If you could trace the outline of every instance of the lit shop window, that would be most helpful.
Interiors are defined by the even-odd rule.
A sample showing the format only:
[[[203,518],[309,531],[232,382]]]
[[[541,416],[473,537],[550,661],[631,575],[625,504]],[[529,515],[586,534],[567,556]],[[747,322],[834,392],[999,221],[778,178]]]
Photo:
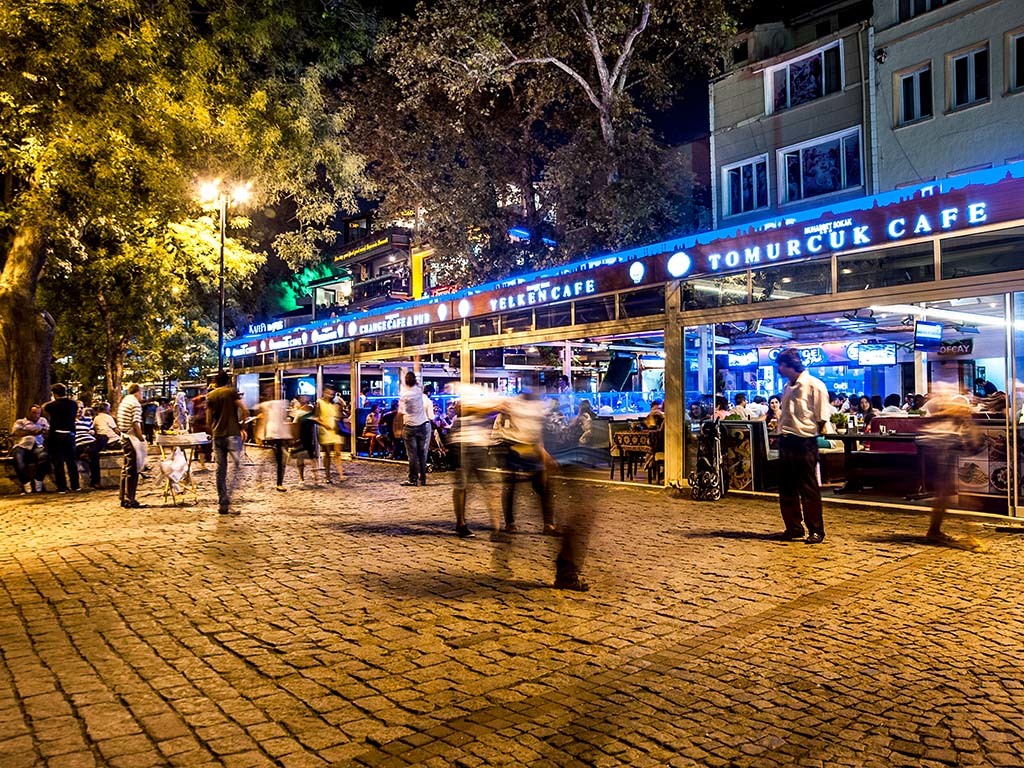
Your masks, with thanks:
[[[724,215],[729,216],[768,207],[768,191],[767,154],[757,158],[723,167],[723,198],[725,205]]]
[[[949,56],[948,61],[949,104],[951,111],[989,100],[989,51],[987,45],[969,51]]]
[[[862,182],[860,143],[860,127],[782,149],[778,153],[778,167],[783,202],[797,201],[861,186]]]
[[[898,96],[899,100],[898,124],[903,126],[932,116],[932,82],[930,65],[926,65],[915,70],[898,76],[899,86]]]
[[[837,41],[807,55],[766,71],[765,75],[766,93],[766,112],[769,114],[800,105],[842,90],[842,54],[841,41]]]

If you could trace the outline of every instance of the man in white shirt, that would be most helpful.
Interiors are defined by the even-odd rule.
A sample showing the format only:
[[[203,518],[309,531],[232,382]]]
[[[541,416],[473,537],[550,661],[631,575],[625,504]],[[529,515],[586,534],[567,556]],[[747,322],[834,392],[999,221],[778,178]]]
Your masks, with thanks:
[[[430,422],[433,412],[432,405],[419,385],[415,374],[410,370],[405,376],[405,385],[400,394],[398,411],[404,418],[404,426],[403,437],[409,462],[409,471],[408,480],[403,482],[403,486],[425,486],[429,452]]]
[[[784,540],[797,540],[804,537],[803,526],[807,527],[806,544],[820,544],[824,538],[821,493],[817,478],[818,452],[817,438],[823,431],[830,414],[829,395],[824,383],[807,372],[796,348],[789,348],[780,353],[776,361],[779,373],[788,383],[782,395],[778,431],[780,435],[780,457],[781,463],[779,499],[785,530],[775,537]]]
[[[123,461],[120,491],[120,502],[122,507],[131,509],[143,507],[136,499],[139,475],[142,468],[139,459],[140,452],[144,457],[144,441],[141,388],[136,382],[128,385],[126,395],[119,405],[117,413],[117,427],[123,438]]]

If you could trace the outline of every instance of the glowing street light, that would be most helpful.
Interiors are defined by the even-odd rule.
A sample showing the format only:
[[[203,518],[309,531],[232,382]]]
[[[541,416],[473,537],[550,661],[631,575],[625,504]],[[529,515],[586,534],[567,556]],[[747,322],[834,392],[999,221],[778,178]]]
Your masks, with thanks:
[[[225,241],[228,205],[233,204],[244,204],[251,199],[251,183],[239,184],[229,191],[222,189],[222,180],[218,179],[202,182],[199,186],[199,201],[205,204],[214,204],[219,208],[220,225],[219,284],[218,347],[218,371],[224,370],[223,354],[224,344],[225,288]]]

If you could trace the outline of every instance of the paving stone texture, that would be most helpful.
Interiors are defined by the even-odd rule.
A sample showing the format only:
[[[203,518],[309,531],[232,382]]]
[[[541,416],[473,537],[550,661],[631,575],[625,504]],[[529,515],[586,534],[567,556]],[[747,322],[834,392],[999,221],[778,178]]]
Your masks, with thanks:
[[[823,546],[768,541],[781,522],[772,502],[730,497],[715,505],[676,499],[657,489],[588,485],[560,497],[560,503],[596,503],[600,509],[586,571],[593,590],[583,595],[550,589],[556,540],[539,535],[540,517],[525,486],[519,500],[520,534],[492,541],[480,492],[469,498],[476,539],[456,539],[450,512],[451,475],[432,475],[428,488],[401,488],[401,466],[350,462],[342,485],[274,492],[272,469],[261,462],[245,469],[237,517],[217,516],[212,473],[200,475],[199,506],[120,510],[114,491],[1,499],[0,513],[0,766],[286,766],[885,766],[1024,765],[1021,584],[1024,538],[953,519],[949,532],[979,536],[989,548],[982,554],[924,544],[922,515],[877,510],[827,509],[828,538]],[[150,485],[140,500],[157,505],[161,498]]]

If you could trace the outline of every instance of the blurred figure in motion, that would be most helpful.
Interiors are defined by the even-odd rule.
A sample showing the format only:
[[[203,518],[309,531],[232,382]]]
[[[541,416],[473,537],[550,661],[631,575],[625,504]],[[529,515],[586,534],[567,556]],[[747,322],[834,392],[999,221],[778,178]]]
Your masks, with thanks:
[[[490,517],[493,529],[498,530],[499,521],[494,502],[487,488],[487,477],[484,471],[488,465],[488,452],[491,445],[491,425],[487,417],[497,411],[501,404],[501,398],[493,395],[477,385],[459,385],[456,390],[460,400],[455,404],[457,416],[450,434],[452,445],[458,450],[460,459],[453,495],[453,504],[456,520],[456,533],[461,539],[474,536],[466,521],[466,503],[468,489],[471,481],[475,480],[483,495]]]
[[[526,392],[515,398],[508,398],[501,403],[500,410],[505,417],[500,423],[498,434],[503,467],[502,508],[505,532],[514,534],[518,529],[515,522],[514,507],[515,488],[520,475],[527,475],[540,503],[543,519],[543,532],[547,535],[559,535],[555,525],[550,493],[547,484],[546,466],[550,459],[543,445],[543,436],[545,420],[545,406],[533,392]]]
[[[265,401],[258,406],[259,413],[256,425],[256,437],[261,443],[271,446],[274,452],[276,468],[276,491],[285,492],[284,479],[287,447],[292,443],[297,435],[297,425],[293,423],[289,414],[289,405],[288,401],[281,399]]]
[[[943,382],[937,382],[928,401],[930,415],[937,417],[921,430],[920,442],[924,445],[927,473],[931,480],[935,494],[931,510],[930,523],[926,536],[928,542],[974,549],[981,545],[973,539],[959,540],[944,533],[941,528],[948,505],[955,491],[958,473],[968,471],[975,465],[968,464],[960,466],[959,457],[980,451],[985,437],[971,418],[971,408],[968,399],[957,392],[955,385]]]
[[[332,386],[324,385],[321,398],[317,402],[314,408],[314,417],[318,426],[317,435],[322,455],[325,484],[330,484],[334,482],[331,474],[332,458],[337,468],[338,481],[345,481],[345,477],[342,464],[341,450],[342,438],[339,429],[339,422],[342,417],[339,404],[335,402],[335,390]]]

